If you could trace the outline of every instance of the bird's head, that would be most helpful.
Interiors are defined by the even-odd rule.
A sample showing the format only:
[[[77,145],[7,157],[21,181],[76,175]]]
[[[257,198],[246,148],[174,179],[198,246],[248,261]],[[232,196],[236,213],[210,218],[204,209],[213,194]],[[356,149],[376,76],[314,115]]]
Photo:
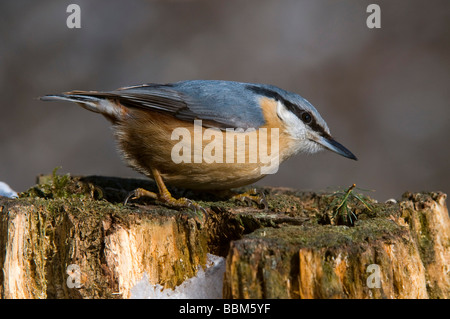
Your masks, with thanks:
[[[314,153],[323,149],[327,149],[350,159],[357,160],[355,155],[331,136],[329,128],[317,110],[304,98],[294,93],[288,92],[273,86],[264,85],[250,87],[250,89],[256,93],[273,99],[277,101],[277,107],[276,111],[279,118],[284,124],[286,130],[290,137],[297,142],[296,146],[298,152]]]

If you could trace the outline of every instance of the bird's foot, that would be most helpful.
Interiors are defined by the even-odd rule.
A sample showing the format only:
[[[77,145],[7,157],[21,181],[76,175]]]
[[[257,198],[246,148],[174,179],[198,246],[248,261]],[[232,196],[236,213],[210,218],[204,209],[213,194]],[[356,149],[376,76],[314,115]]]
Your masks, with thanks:
[[[126,205],[130,199],[133,200],[138,199],[142,197],[149,197],[155,199],[168,206],[172,208],[188,208],[193,209],[195,213],[200,212],[206,215],[207,213],[206,209],[201,206],[197,203],[191,200],[186,198],[182,198],[176,199],[171,195],[169,191],[165,191],[159,194],[146,190],[142,188],[138,188],[129,193],[129,194],[125,200],[124,204]]]
[[[144,189],[142,188],[138,188],[134,190],[130,192],[129,192],[124,202],[124,205],[127,205],[130,200],[134,200],[138,199],[142,197],[149,197],[154,199],[158,199],[158,194],[155,193]]]
[[[192,209],[196,212],[202,212],[207,215],[207,212],[205,208],[204,208],[194,201],[191,200],[183,197],[181,198],[176,199],[168,192],[163,192],[162,194],[158,194],[158,201],[159,201],[171,207],[182,208],[188,208]]]
[[[259,208],[268,209],[268,205],[265,194],[263,192],[259,192],[254,188],[244,193],[235,195],[230,198],[236,201],[245,202],[248,206],[252,206],[252,202],[257,204]]]

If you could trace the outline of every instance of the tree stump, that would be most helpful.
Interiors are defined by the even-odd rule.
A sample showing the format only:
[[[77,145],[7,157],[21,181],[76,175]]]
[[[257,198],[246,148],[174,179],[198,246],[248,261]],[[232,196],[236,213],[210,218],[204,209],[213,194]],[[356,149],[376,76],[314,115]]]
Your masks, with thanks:
[[[450,298],[450,221],[445,201],[447,195],[440,193],[405,193],[398,202],[380,203],[360,194],[339,207],[346,192],[321,194],[278,188],[260,188],[268,201],[268,208],[248,206],[209,194],[173,189],[174,196],[194,199],[207,210],[207,214],[186,210],[177,211],[161,205],[150,199],[143,199],[124,206],[123,200],[131,190],[140,187],[155,191],[155,183],[146,180],[91,176],[85,178],[54,175],[40,176],[36,185],[16,199],[0,198],[0,297],[5,298],[129,298],[131,289],[146,274],[150,283],[173,288],[195,275],[199,265],[205,266],[207,252],[227,258],[223,286],[223,296],[227,298]],[[349,216],[342,216],[343,208]]]

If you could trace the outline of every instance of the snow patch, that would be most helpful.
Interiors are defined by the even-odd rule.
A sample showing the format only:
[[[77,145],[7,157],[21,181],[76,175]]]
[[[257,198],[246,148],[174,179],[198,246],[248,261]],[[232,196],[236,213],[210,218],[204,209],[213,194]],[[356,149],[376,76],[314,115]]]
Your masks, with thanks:
[[[225,271],[225,258],[207,253],[207,260],[206,269],[204,270],[199,266],[196,276],[188,279],[174,289],[165,289],[159,284],[153,285],[149,283],[149,279],[147,273],[144,273],[143,278],[131,288],[131,299],[221,299],[222,297],[223,276]]]
[[[5,183],[0,181],[0,196],[2,196],[12,198],[18,198],[18,193],[11,189],[9,185]]]

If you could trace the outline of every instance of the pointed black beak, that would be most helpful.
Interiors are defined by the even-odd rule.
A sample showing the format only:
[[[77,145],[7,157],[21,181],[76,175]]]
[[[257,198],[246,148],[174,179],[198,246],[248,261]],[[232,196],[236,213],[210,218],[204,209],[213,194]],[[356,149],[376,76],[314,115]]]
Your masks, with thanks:
[[[331,137],[320,137],[320,139],[316,142],[320,144],[329,150],[330,150],[338,154],[348,158],[350,159],[357,160],[357,158],[354,154],[341,144],[336,141]]]

